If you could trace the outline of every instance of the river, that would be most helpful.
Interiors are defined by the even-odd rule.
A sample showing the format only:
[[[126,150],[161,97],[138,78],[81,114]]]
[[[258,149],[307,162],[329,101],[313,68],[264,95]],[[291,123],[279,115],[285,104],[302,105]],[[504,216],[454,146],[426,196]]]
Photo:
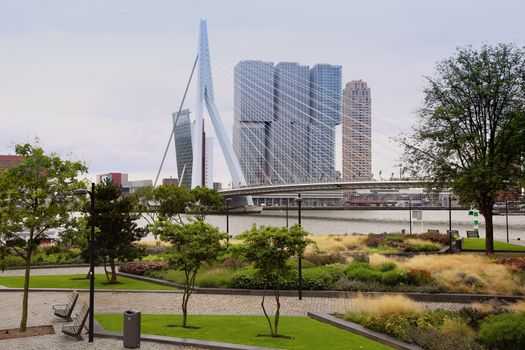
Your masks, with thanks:
[[[403,228],[409,233],[409,210],[313,210],[302,210],[302,225],[310,234],[365,233],[400,232]],[[237,235],[249,228],[254,224],[261,225],[286,225],[286,211],[282,210],[265,210],[260,214],[230,214],[229,219],[230,234]],[[422,220],[412,220],[412,233],[418,233],[425,232],[429,229],[438,229],[445,233],[449,226],[449,212],[445,210],[422,210]],[[518,243],[525,243],[525,216],[521,215],[509,216],[509,237],[511,242]],[[473,216],[469,216],[467,210],[452,210],[452,230],[458,230],[463,238],[467,230],[473,230]],[[498,215],[493,218],[495,239],[502,241],[506,240],[506,224],[504,215]],[[209,215],[205,220],[223,230],[226,231],[226,215]],[[297,210],[289,210],[289,224],[292,225],[297,222]],[[480,237],[484,237],[484,217],[479,215]]]

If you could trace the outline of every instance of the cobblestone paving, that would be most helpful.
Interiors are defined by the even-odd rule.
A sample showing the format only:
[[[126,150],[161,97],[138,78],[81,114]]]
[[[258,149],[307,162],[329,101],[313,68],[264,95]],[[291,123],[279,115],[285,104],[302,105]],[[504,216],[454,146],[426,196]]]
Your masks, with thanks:
[[[0,349],[117,349],[122,348],[122,341],[106,339],[96,339],[95,345],[89,345],[87,341],[79,342],[60,333],[64,321],[53,316],[51,311],[52,305],[63,303],[66,299],[69,291],[62,292],[30,292],[28,326],[48,324],[53,324],[58,334],[30,338],[0,341]],[[132,309],[147,313],[165,314],[181,312],[180,306],[182,295],[178,293],[164,293],[148,292],[144,293],[124,292],[98,292],[95,299],[95,313],[121,313],[127,310]],[[261,315],[261,296],[254,296],[194,294],[190,298],[189,313],[196,314]],[[355,306],[355,300],[351,298],[320,298],[304,297],[301,302],[295,297],[281,297],[281,315],[306,315],[307,311],[327,312],[331,313],[351,311]],[[22,297],[22,292],[10,291],[1,291],[0,296],[0,329],[14,328],[18,326]],[[59,269],[40,269],[32,271],[33,275],[68,274],[84,273],[86,268],[61,268]],[[424,307],[432,309],[439,308],[453,310],[464,306],[464,304],[448,303],[421,303]],[[176,347],[144,342],[140,348],[147,349],[192,349],[187,347]],[[271,313],[274,308],[273,298],[269,295],[266,299],[267,307]],[[88,292],[81,292],[79,301],[88,303]],[[22,275],[24,271],[10,270],[6,273],[12,275]]]

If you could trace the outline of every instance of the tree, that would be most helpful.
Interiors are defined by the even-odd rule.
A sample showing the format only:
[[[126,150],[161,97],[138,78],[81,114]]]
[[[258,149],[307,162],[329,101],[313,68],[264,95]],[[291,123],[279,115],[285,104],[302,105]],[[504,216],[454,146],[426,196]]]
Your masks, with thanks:
[[[523,156],[525,149],[525,51],[512,45],[501,44],[496,46],[483,46],[479,51],[469,47],[457,49],[456,55],[437,64],[435,77],[428,77],[423,106],[419,111],[419,123],[413,130],[412,135],[403,139],[405,150],[404,161],[410,165],[413,174],[421,175],[429,179],[433,188],[438,190],[449,187],[458,195],[461,203],[465,205],[475,204],[485,218],[486,226],[486,253],[493,254],[493,207],[497,196],[504,191],[518,184],[519,178],[523,176]]]
[[[199,186],[191,190],[194,200],[190,205],[190,209],[192,214],[194,215],[196,219],[203,221],[205,220],[206,215],[215,210],[221,210],[224,206],[224,199],[216,190],[204,187],[199,187]]]
[[[85,185],[76,179],[80,174],[84,173],[87,169],[83,163],[66,160],[62,160],[57,154],[46,154],[42,148],[36,145],[26,144],[15,145],[16,154],[23,157],[21,163],[0,172],[0,259],[7,254],[15,254],[23,258],[25,262],[24,287],[20,331],[26,332],[28,312],[28,292],[30,279],[31,259],[33,255],[38,249],[41,240],[46,237],[46,233],[49,229],[63,227],[71,217],[69,209],[72,205],[73,199],[71,195],[74,190]]]
[[[125,261],[130,261],[145,255],[144,249],[133,243],[144,237],[146,229],[138,227],[137,221],[140,217],[140,213],[132,212],[135,206],[133,202],[133,197],[129,196],[122,196],[122,187],[108,179],[101,184],[97,185],[95,189],[95,225],[98,231],[95,237],[95,250],[97,257],[104,262],[104,268],[108,262],[111,269],[111,276],[109,279],[107,270],[108,283],[113,284],[117,283],[117,277],[115,264],[116,260]]]
[[[217,228],[198,220],[193,221],[186,224],[180,224],[165,220],[160,220],[153,225],[153,230],[156,234],[160,234],[162,240],[170,242],[172,249],[169,256],[170,265],[184,273],[185,278],[184,283],[182,304],[183,320],[182,326],[187,328],[187,320],[188,302],[191,295],[194,290],[195,278],[199,269],[204,262],[212,263],[223,249],[221,244],[221,240],[226,239],[227,235],[220,232]]]
[[[300,225],[294,225],[289,229],[285,227],[266,226],[261,226],[258,228],[254,225],[251,229],[242,233],[239,238],[244,240],[242,250],[247,260],[253,263],[256,270],[257,277],[261,279],[265,287],[273,290],[276,303],[276,309],[274,317],[273,324],[265,308],[265,293],[263,296],[261,306],[270,328],[271,336],[275,337],[279,336],[278,331],[280,312],[280,297],[279,290],[281,281],[290,275],[291,269],[287,262],[292,257],[302,255],[306,247],[311,241],[306,238],[308,234]]]
[[[166,185],[162,185],[155,188],[153,192],[153,200],[156,206],[159,219],[164,220],[171,220],[182,224],[183,222],[180,214],[185,213],[187,206],[195,199],[192,193],[187,187],[181,187],[171,184]]]

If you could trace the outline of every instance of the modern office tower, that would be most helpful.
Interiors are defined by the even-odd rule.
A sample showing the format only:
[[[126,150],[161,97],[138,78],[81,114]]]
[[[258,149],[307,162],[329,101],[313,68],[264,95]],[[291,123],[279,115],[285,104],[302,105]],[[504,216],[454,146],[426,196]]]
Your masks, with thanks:
[[[348,82],[343,92],[343,110],[342,133],[343,179],[346,181],[366,181],[371,180],[372,167],[371,156],[372,143],[371,134],[371,98],[370,89],[365,81],[359,80]]]
[[[342,67],[340,66],[325,64],[316,64],[310,71],[310,105],[311,109],[310,136],[310,162],[312,177],[318,181],[332,181],[336,179],[335,166],[335,127],[341,123],[341,101],[342,79]]]
[[[272,183],[293,183],[308,182],[310,169],[309,164],[309,125],[310,121],[309,106],[310,99],[309,92],[309,67],[290,62],[282,62],[275,65],[274,75],[275,79],[274,86],[274,118],[271,129],[272,171]]]
[[[240,163],[241,169],[248,185],[270,184],[271,176],[271,159],[269,135],[274,112],[274,98],[273,94],[274,78],[274,63],[258,61],[241,61],[234,67],[234,113],[233,142],[234,150]]]
[[[235,150],[248,185],[257,185],[327,181],[336,180],[335,165],[335,127],[341,122],[341,66],[322,64],[315,65],[312,69],[294,62],[281,62],[274,67],[273,63],[257,61],[241,61],[234,69],[234,99],[235,103],[233,141]]]
[[[173,122],[175,126],[174,131],[174,136],[176,152],[177,166],[178,177],[180,185],[191,188],[193,158],[192,145],[192,125],[190,121],[190,113],[188,109],[185,109],[180,112],[180,116],[177,118],[178,113],[173,113]]]
[[[205,187],[209,188],[213,188],[213,173],[214,161],[213,163],[214,137],[205,137],[204,170],[204,183]]]

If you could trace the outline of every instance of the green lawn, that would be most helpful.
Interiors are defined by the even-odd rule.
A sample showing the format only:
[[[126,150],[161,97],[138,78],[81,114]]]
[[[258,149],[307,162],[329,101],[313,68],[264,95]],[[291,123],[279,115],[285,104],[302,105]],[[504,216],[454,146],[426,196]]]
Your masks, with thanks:
[[[269,334],[269,329],[266,319],[262,316],[248,316],[188,315],[189,326],[202,327],[198,329],[188,329],[172,326],[181,324],[182,315],[141,315],[141,330],[143,334],[150,334],[239,344],[286,349],[313,349],[350,350],[354,349],[367,350],[393,349],[387,346],[355,334],[320,322],[307,317],[300,317],[282,316],[280,319],[279,334],[295,337],[291,339],[264,337],[256,336]],[[96,319],[107,331],[122,332],[123,328],[122,315],[110,314],[96,314]]]
[[[59,288],[82,289],[89,289],[89,280],[84,278],[86,274],[77,274],[75,275],[57,275],[35,276],[30,276],[30,288]],[[169,287],[145,282],[120,276],[117,278],[118,284],[114,285],[107,284],[106,278],[104,274],[97,274],[95,277],[95,289],[118,289],[141,290],[169,290],[174,288]],[[24,276],[9,276],[1,277],[0,275],[0,285],[11,288],[23,288]]]
[[[477,250],[481,251],[485,250],[485,239],[477,238],[463,238],[462,249],[467,250]],[[494,248],[496,251],[498,250],[517,251],[521,251],[525,252],[525,246],[507,243],[506,242],[494,241]]]

